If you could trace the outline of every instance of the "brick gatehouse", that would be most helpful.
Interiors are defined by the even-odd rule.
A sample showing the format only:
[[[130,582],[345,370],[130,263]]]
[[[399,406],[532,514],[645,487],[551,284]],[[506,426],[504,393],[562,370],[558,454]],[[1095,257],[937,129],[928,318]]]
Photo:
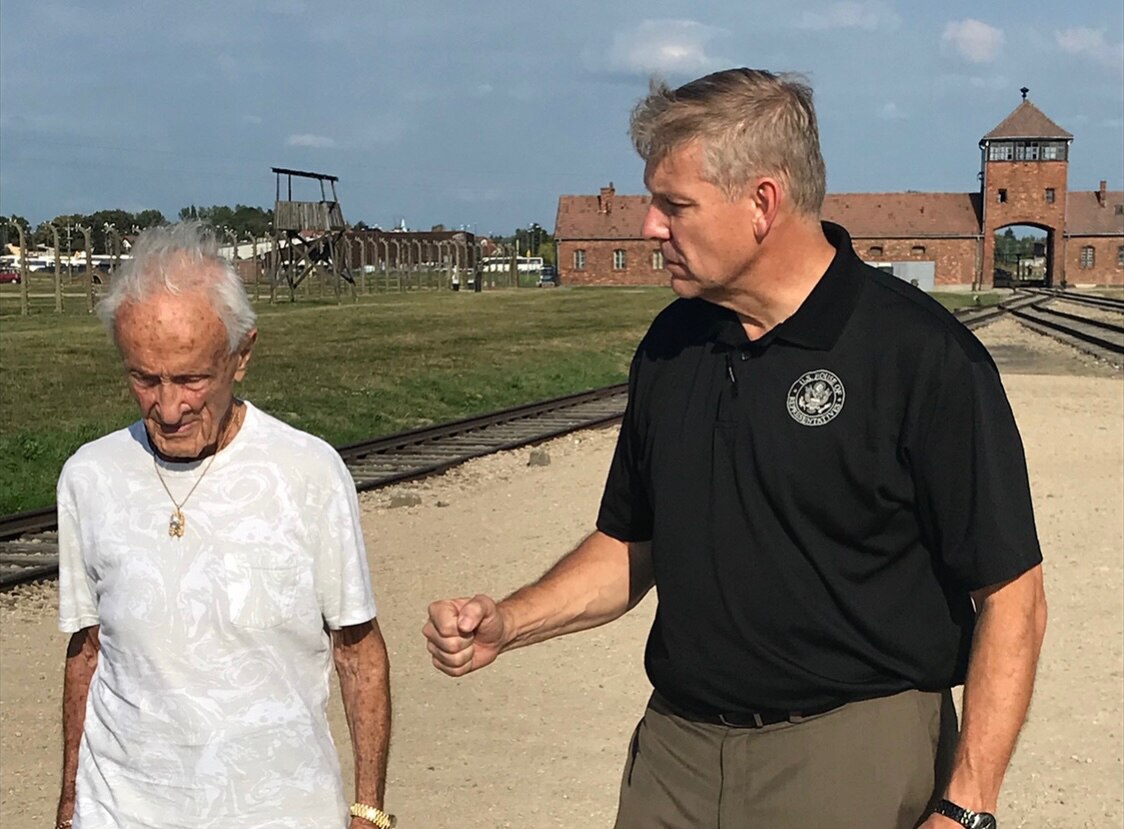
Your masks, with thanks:
[[[1069,190],[1068,161],[1073,136],[1048,118],[1025,95],[1017,108],[979,141],[981,156],[980,191],[972,193],[851,193],[827,194],[822,217],[847,227],[861,258],[927,288],[982,288],[995,284],[997,273],[995,234],[1011,226],[1031,226],[1045,233],[1043,244],[1015,268],[1016,275],[1052,286],[1124,285],[1124,191],[1107,191],[1103,180],[1097,190]],[[667,278],[659,248],[639,234],[650,199],[645,195],[619,195],[611,184],[596,195],[564,195],[559,198],[555,230],[560,280],[562,285],[619,285],[664,284]]]

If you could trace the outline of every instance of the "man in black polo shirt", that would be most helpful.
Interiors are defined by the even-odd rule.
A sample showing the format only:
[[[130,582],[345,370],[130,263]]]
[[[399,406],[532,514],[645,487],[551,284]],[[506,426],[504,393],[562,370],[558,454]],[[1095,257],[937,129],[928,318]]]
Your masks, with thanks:
[[[424,633],[436,667],[454,677],[490,664],[500,652],[617,619],[656,585],[660,600],[644,658],[655,692],[632,740],[621,787],[617,829],[720,827],[992,827],[1000,785],[1028,705],[1046,618],[1041,568],[1022,445],[995,367],[976,339],[927,295],[859,261],[843,228],[819,221],[825,177],[810,89],[797,78],[744,69],[715,73],[673,91],[658,83],[633,112],[632,131],[652,197],[643,235],[660,243],[678,300],[658,315],[632,361],[628,405],[594,533],[540,579],[498,603],[486,596],[433,603]],[[949,688],[965,684],[960,743]]]

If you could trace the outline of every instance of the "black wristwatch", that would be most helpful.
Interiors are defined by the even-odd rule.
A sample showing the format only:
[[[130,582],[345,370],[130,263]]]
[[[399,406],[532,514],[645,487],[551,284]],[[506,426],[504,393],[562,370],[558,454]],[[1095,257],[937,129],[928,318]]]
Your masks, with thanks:
[[[949,818],[961,824],[966,829],[997,829],[997,822],[994,815],[986,812],[975,812],[957,805],[945,799],[941,799],[934,810],[935,813]]]

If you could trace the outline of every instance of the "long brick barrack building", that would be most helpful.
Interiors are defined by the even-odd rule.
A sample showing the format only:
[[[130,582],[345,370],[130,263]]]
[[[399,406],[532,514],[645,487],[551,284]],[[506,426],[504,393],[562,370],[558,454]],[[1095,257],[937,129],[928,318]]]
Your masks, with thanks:
[[[997,268],[995,236],[1010,227],[1031,226],[1045,235],[1026,273],[1045,286],[1124,286],[1124,191],[1108,191],[1104,180],[1096,190],[1069,190],[1068,163],[1073,137],[1027,100],[1025,87],[1021,104],[978,142],[981,152],[980,191],[972,193],[829,193],[824,202],[823,218],[843,225],[851,233],[857,253],[865,260],[927,288],[981,288],[993,285],[1009,272]],[[563,285],[641,285],[666,283],[667,276],[657,244],[640,236],[650,198],[645,195],[621,195],[610,184],[597,195],[564,195],[559,198],[555,229],[560,280]]]

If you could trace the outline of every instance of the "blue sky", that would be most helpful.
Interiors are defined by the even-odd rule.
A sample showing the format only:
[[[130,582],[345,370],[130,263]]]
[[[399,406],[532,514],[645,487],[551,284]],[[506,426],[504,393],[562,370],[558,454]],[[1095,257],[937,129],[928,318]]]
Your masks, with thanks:
[[[503,234],[534,222],[553,228],[558,194],[595,192],[611,180],[622,193],[642,193],[642,168],[627,139],[627,115],[654,71],[679,83],[716,69],[739,65],[806,72],[815,87],[830,191],[969,191],[977,188],[978,140],[1018,104],[1021,85],[1044,112],[1075,135],[1070,164],[1070,188],[1094,189],[1101,178],[1114,190],[1124,187],[1124,7],[1120,0],[925,3],[799,0],[698,2],[574,0],[565,3],[344,0],[230,0],[222,1],[0,0],[0,214],[20,213],[35,222],[63,213],[156,208],[171,217],[185,204],[273,204],[272,165],[338,174],[339,194],[347,220],[424,229],[438,223]]]

